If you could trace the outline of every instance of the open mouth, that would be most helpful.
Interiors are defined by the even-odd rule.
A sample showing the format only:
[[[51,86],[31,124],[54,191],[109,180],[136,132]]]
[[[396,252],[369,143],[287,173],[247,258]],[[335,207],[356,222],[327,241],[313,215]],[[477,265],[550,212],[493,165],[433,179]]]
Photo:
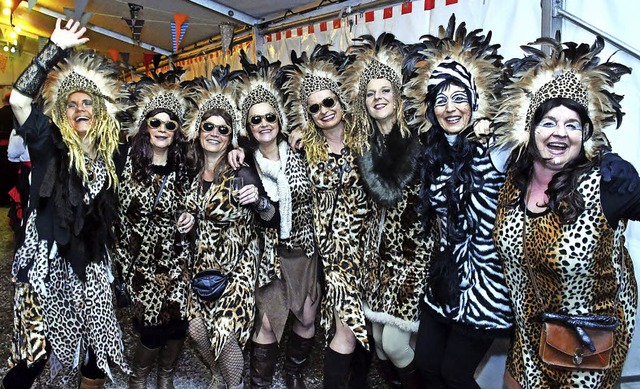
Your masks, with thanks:
[[[335,114],[333,113],[328,115],[327,115],[321,118],[320,120],[323,122],[327,122],[331,121],[335,118]]]
[[[384,108],[388,105],[385,103],[382,103],[374,105],[374,109],[379,110],[385,109]]]
[[[553,153],[561,153],[568,149],[568,145],[565,143],[557,142],[547,143],[547,148]]]
[[[446,122],[450,124],[456,124],[460,122],[461,118],[461,116],[453,116],[445,118]]]
[[[83,122],[87,122],[91,119],[87,116],[82,115],[77,117],[73,120],[77,123]]]

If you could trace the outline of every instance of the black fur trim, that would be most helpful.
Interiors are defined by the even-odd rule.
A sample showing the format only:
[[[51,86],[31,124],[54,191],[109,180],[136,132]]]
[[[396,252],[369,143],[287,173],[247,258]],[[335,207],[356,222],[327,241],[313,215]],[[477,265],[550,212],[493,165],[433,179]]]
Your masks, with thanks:
[[[115,241],[113,227],[117,206],[117,197],[114,189],[103,189],[90,204],[85,204],[83,200],[86,189],[82,180],[78,175],[70,171],[68,149],[64,143],[58,130],[54,129],[51,136],[58,155],[53,157],[45,175],[40,189],[41,207],[48,203],[54,208],[54,215],[53,236],[58,246],[58,250],[62,258],[68,261],[76,274],[82,281],[86,281],[86,267],[89,263],[102,261],[105,257],[107,245],[112,245]]]
[[[401,199],[403,190],[410,181],[415,173],[419,146],[419,141],[415,135],[404,139],[400,134],[399,129],[396,124],[386,138],[377,129],[370,139],[370,148],[359,160],[359,167],[366,189],[374,200],[383,206],[392,207]]]

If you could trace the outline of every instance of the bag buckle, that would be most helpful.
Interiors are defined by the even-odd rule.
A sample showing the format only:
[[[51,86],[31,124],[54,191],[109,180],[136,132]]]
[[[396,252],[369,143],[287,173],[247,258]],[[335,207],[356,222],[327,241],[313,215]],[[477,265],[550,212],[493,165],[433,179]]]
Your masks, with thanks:
[[[576,348],[576,349],[572,359],[573,363],[577,366],[581,365],[583,361],[583,352],[584,350],[580,347]]]

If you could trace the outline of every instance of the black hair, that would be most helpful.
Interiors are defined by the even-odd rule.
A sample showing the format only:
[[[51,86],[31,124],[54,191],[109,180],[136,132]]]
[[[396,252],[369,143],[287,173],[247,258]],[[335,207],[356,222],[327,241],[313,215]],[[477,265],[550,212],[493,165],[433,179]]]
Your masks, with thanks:
[[[579,154],[574,160],[567,163],[563,170],[554,175],[545,192],[549,199],[546,206],[558,215],[563,223],[572,224],[584,208],[584,197],[576,190],[580,177],[599,163],[599,158],[590,161],[586,156],[583,144]],[[526,193],[527,188],[531,180],[533,172],[533,162],[542,158],[535,142],[535,127],[549,111],[556,107],[563,106],[576,112],[580,119],[583,129],[583,143],[592,135],[593,125],[586,108],[574,100],[566,98],[553,98],[543,102],[536,110],[530,124],[529,142],[526,149],[521,158],[512,163],[512,173],[515,185],[522,193]]]

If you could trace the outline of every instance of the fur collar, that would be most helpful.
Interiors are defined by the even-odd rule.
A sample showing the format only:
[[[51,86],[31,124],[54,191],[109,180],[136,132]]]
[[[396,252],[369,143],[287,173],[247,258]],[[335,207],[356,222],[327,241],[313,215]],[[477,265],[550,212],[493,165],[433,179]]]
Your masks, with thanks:
[[[370,147],[359,160],[359,166],[366,187],[369,193],[376,202],[383,206],[392,207],[401,199],[403,190],[412,178],[415,170],[419,148],[419,142],[416,136],[412,134],[409,138],[402,138],[397,124],[385,138],[377,129],[370,138]]]

